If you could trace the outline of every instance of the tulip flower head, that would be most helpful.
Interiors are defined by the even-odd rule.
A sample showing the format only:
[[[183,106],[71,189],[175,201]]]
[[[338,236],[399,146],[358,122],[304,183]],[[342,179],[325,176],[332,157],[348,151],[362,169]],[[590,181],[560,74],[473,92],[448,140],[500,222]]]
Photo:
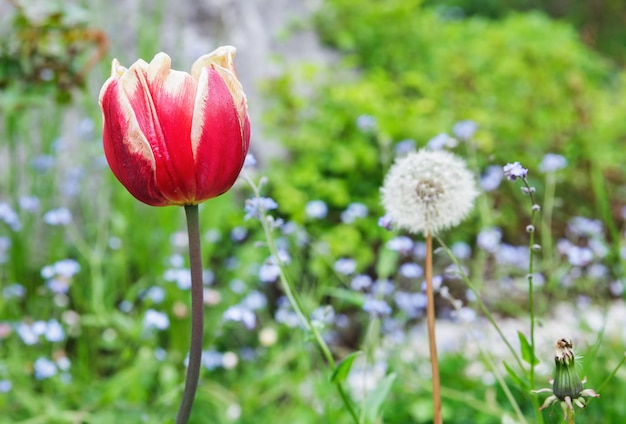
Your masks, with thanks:
[[[113,59],[111,76],[102,87],[99,100],[103,115],[103,136],[104,152],[112,172],[134,197],[150,206],[195,205],[224,193],[234,184],[242,168],[249,146],[250,126],[245,95],[234,68],[235,47],[225,46],[197,59],[189,73],[171,69],[171,58],[164,53],[158,53],[150,63],[138,59],[128,70]]]

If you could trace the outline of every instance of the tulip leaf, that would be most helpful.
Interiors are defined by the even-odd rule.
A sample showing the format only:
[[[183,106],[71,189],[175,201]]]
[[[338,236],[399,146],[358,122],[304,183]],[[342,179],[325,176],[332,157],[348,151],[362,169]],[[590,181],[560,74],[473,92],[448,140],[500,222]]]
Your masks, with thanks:
[[[331,382],[336,384],[341,383],[345,381],[350,371],[354,361],[363,352],[359,351],[355,351],[346,356],[337,366],[332,374],[331,378]]]
[[[532,366],[536,366],[540,362],[534,353],[533,348],[526,338],[526,336],[520,331],[518,331],[518,335],[521,349],[521,353],[523,360]]]

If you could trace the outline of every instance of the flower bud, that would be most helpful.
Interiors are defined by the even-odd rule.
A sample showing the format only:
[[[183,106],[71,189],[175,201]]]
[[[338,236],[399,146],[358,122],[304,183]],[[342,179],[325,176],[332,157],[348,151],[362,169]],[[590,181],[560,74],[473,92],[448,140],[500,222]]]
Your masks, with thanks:
[[[113,173],[135,198],[147,204],[155,206],[196,204],[225,192],[233,185],[241,170],[249,147],[250,127],[245,94],[236,76],[234,65],[235,47],[225,46],[199,58],[193,65],[190,73],[172,70],[170,57],[163,53],[158,53],[149,64],[140,59],[127,69],[113,60],[111,76],[102,87],[99,100],[103,115],[103,141],[105,155]]]

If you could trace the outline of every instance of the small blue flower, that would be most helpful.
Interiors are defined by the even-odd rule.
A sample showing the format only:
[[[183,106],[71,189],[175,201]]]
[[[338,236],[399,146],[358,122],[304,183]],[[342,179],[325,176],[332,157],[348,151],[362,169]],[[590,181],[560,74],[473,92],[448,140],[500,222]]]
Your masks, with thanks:
[[[369,275],[365,274],[360,274],[355,276],[352,280],[350,285],[353,290],[358,291],[363,290],[369,288],[372,284],[372,279]]]
[[[415,293],[403,292],[399,291],[394,294],[394,301],[398,308],[403,311],[411,318],[415,318],[421,315],[426,307],[427,303],[427,298],[425,294],[421,292]]]
[[[247,168],[256,166],[257,162],[257,161],[253,154],[251,153],[247,153],[247,154],[244,161],[244,168]]]
[[[491,165],[486,168],[484,173],[481,175],[479,183],[482,189],[488,192],[494,190],[499,187],[504,175],[502,167],[495,165]]]
[[[423,270],[421,266],[415,263],[405,263],[400,266],[399,271],[400,275],[406,278],[411,279],[418,278],[423,275]]]
[[[19,198],[19,205],[21,209],[27,212],[33,213],[38,211],[40,205],[40,201],[38,197],[34,196],[23,196]]]
[[[0,202],[0,220],[6,224],[15,232],[21,231],[22,224],[17,213],[11,207],[8,203],[4,202]]]
[[[462,260],[468,260],[471,256],[472,250],[470,246],[464,242],[460,241],[455,243],[451,246],[451,250],[453,254],[457,259]]]
[[[237,242],[241,242],[242,241],[247,237],[248,231],[245,227],[240,226],[236,226],[238,227],[233,228],[230,233],[230,237],[233,241]]]
[[[601,237],[603,234],[603,223],[599,220],[594,220],[587,218],[578,216],[573,218],[569,221],[567,225],[567,229],[574,235],[588,237]]]
[[[12,383],[10,380],[2,379],[4,380],[0,380],[0,393],[8,393],[12,388]]]
[[[385,229],[389,231],[392,230],[392,221],[389,215],[385,215],[381,217],[380,217],[378,221],[378,226]]]
[[[414,243],[412,239],[406,236],[398,236],[391,239],[386,243],[386,248],[393,251],[396,251],[402,254],[409,254],[414,247]]]
[[[335,271],[341,274],[348,275],[353,274],[356,270],[356,265],[357,265],[355,260],[350,258],[340,258],[335,262],[333,267]]]
[[[53,226],[64,226],[69,225],[72,221],[72,215],[68,208],[61,207],[61,208],[52,209],[45,213],[43,217],[43,221],[47,224]]]
[[[390,306],[383,300],[375,298],[369,295],[362,306],[363,310],[373,315],[379,315],[377,316],[387,315],[391,314],[392,311]]]
[[[478,128],[477,123],[471,120],[463,120],[465,121],[460,121],[456,123],[453,127],[452,132],[454,136],[463,141],[467,141],[473,138],[474,135]]]
[[[153,286],[149,288],[143,293],[143,297],[152,301],[153,303],[158,304],[163,302],[166,296],[165,290],[162,287],[158,286]]]
[[[280,267],[273,261],[267,260],[260,266],[258,276],[259,274],[259,280],[264,283],[270,283],[275,281],[279,278],[280,274]]]
[[[34,371],[34,375],[37,380],[42,380],[50,378],[57,374],[58,369],[56,363],[53,361],[44,357],[39,357],[33,364]]]
[[[245,207],[245,211],[246,213],[244,219],[248,220],[252,218],[260,219],[262,214],[270,210],[276,209],[278,205],[274,200],[268,197],[255,197],[246,200]]]
[[[143,325],[145,329],[149,330],[153,329],[164,330],[168,328],[170,324],[168,316],[164,313],[152,309],[148,309],[145,314],[143,321]]]
[[[507,163],[503,168],[504,176],[511,181],[515,181],[518,178],[525,179],[528,173],[528,169],[523,168],[519,162],[512,163]]]
[[[59,322],[54,319],[48,321],[44,335],[44,336],[48,341],[53,343],[57,342],[61,342],[65,340],[65,332],[63,328]]]
[[[416,141],[412,139],[407,139],[405,140],[399,141],[395,146],[395,152],[396,156],[403,156],[411,152],[417,151],[416,150]]]
[[[428,141],[426,147],[427,148],[434,151],[439,150],[446,148],[454,148],[458,144],[456,139],[455,139],[446,133],[441,133]]]
[[[306,203],[305,208],[305,213],[309,218],[314,219],[322,219],[326,217],[328,212],[328,206],[324,201],[320,200],[313,200]]]
[[[24,297],[26,291],[23,285],[16,283],[5,286],[2,290],[2,296],[7,300],[16,298],[19,299]]]
[[[225,310],[222,317],[223,321],[229,321],[240,322],[244,324],[247,329],[253,329],[256,324],[256,317],[253,311],[247,307],[243,305],[234,305]]]
[[[355,202],[348,205],[347,209],[341,213],[341,219],[343,223],[349,224],[353,223],[357,219],[366,217],[368,214],[368,208],[364,204]]]
[[[477,239],[477,245],[482,249],[490,253],[495,253],[499,246],[500,242],[502,238],[502,231],[498,228],[494,227],[490,227],[483,230],[478,234]]]
[[[360,130],[365,133],[369,133],[375,131],[377,127],[377,123],[376,118],[370,115],[364,114],[357,117],[356,124],[359,129]]]
[[[564,156],[557,154],[551,153],[547,153],[543,158],[539,166],[539,170],[544,173],[553,172],[565,168],[567,165],[567,160]]]

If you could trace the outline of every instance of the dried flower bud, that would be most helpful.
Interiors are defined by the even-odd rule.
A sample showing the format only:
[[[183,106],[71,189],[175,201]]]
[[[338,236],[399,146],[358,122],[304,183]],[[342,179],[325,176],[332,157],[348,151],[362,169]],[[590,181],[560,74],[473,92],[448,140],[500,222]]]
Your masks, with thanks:
[[[535,231],[535,227],[532,225],[528,225],[526,228],[526,232],[531,233],[533,233]]]

